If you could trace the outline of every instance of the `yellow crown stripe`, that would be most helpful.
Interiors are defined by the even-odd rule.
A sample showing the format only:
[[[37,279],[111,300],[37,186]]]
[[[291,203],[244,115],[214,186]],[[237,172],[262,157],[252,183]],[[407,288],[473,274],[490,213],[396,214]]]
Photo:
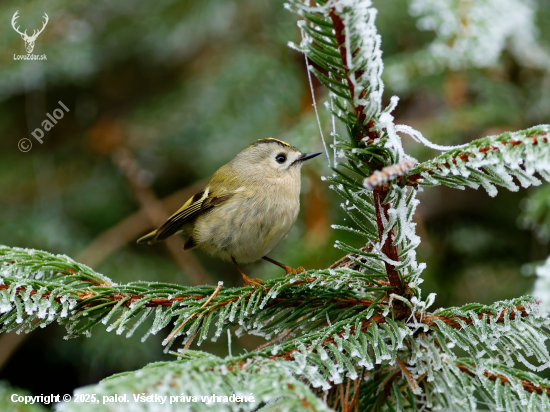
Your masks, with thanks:
[[[292,148],[293,146],[283,141],[273,138],[262,138],[264,139],[259,139],[252,144],[255,145],[263,143],[277,143],[287,147]]]

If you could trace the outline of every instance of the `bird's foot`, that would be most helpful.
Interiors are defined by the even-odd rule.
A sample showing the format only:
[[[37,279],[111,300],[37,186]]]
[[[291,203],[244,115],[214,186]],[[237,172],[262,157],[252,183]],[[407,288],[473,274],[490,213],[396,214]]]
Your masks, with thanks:
[[[300,273],[304,273],[307,271],[302,267],[298,267],[300,268],[295,269],[289,266],[283,264],[277,261],[266,256],[265,256],[261,259],[263,259],[272,263],[284,269],[286,273],[286,275],[296,275]]]
[[[284,268],[286,272],[286,275],[296,275],[300,273],[305,273],[306,271],[303,267],[299,266],[301,267],[295,269],[289,266],[285,266]]]
[[[252,279],[245,274],[240,267],[234,258],[232,258],[233,263],[235,264],[238,270],[242,277],[243,281],[243,286],[249,286],[254,288],[258,288],[259,287],[265,290],[263,286],[264,282],[262,280],[255,278],[257,279]]]
[[[258,288],[259,287],[263,289],[264,288],[263,286],[264,282],[260,279],[257,278],[253,279],[249,277],[243,273],[241,273],[241,275],[243,279],[243,286],[250,286],[254,288]]]

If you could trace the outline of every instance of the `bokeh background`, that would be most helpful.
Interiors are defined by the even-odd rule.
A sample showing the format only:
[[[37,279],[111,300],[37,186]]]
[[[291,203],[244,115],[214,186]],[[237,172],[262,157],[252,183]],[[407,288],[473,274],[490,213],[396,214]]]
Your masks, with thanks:
[[[180,238],[150,247],[136,245],[134,240],[159,224],[200,188],[211,174],[254,140],[267,137],[283,139],[305,151],[322,150],[303,56],[287,47],[287,41],[299,42],[300,34],[293,15],[284,10],[282,0],[161,0],[41,1],[3,0],[0,4],[0,172],[0,244],[38,249],[68,255],[121,283],[140,280],[196,284],[223,281],[227,287],[241,284],[236,268],[198,252],[182,253]],[[456,9],[436,8],[437,0],[375,0],[385,62],[386,103],[394,93],[400,97],[395,121],[411,125],[439,144],[458,144],[489,135],[550,122],[550,3],[546,0],[530,1],[508,0],[475,10],[475,1],[455,0]],[[424,190],[415,219],[422,243],[418,250],[420,261],[427,262],[422,293],[437,292],[436,307],[478,302],[488,303],[529,293],[533,285],[533,266],[550,254],[550,190],[548,186],[512,193],[501,189],[495,199],[482,191],[435,188]],[[141,342],[139,332],[129,339],[97,326],[91,337],[65,340],[63,327],[53,326],[25,335],[0,335],[0,394],[10,393],[10,385],[35,394],[63,394],[121,371],[140,368],[150,362],[173,358],[162,352],[161,335]],[[270,256],[289,265],[322,269],[343,255],[332,246],[337,238],[356,245],[361,239],[330,229],[345,218],[340,201],[320,176],[330,173],[324,156],[304,166],[302,210],[288,238]],[[15,61],[13,55],[25,54],[24,43],[9,23],[17,9],[22,30],[41,27],[43,12],[49,13],[49,23],[37,39],[33,54],[47,54],[46,61]],[[70,110],[38,144],[29,134],[59,106],[61,100]],[[262,262],[244,268],[249,276],[264,278],[280,274],[278,267]],[[322,104],[327,93],[314,82],[324,134],[330,140],[331,119]],[[408,152],[421,161],[438,154],[404,138]],[[254,349],[260,342],[252,337],[233,338],[232,353]],[[222,355],[229,353],[226,336],[198,348]],[[23,137],[32,140],[32,149],[24,154],[17,147]]]

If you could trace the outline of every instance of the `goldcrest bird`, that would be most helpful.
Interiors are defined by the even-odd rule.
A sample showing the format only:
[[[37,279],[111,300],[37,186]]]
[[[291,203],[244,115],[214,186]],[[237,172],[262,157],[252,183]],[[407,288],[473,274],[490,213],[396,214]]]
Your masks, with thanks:
[[[303,271],[301,267],[296,270],[265,256],[286,238],[299,213],[301,180],[300,173],[303,162],[317,156],[322,152],[302,154],[295,146],[273,138],[259,139],[217,171],[205,188],[191,198],[162,225],[157,229],[137,240],[137,242],[151,244],[181,233],[187,237],[183,250],[187,250],[197,247],[214,256],[234,263],[242,276],[245,285],[257,286],[263,283],[257,279],[251,279],[245,275],[239,265],[251,263],[263,258],[285,269],[288,274]]]

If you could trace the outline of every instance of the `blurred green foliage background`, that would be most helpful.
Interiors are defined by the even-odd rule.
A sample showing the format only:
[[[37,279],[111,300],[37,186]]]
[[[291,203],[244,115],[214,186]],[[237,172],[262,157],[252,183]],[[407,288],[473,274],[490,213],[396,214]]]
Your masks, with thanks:
[[[136,238],[153,228],[197,190],[211,174],[257,138],[277,137],[305,151],[322,150],[303,57],[287,47],[287,41],[300,41],[294,16],[283,9],[283,0],[130,1],[4,0],[0,7],[0,115],[0,244],[40,249],[68,255],[95,268],[118,283],[140,280],[186,283],[225,281],[225,286],[236,286],[242,281],[234,267],[197,252],[183,253],[177,241],[151,247],[135,245]],[[512,194],[501,189],[495,199],[481,191],[434,188],[424,191],[415,220],[423,242],[418,251],[420,260],[427,263],[423,293],[437,292],[436,306],[458,305],[473,301],[485,303],[529,293],[533,282],[528,263],[544,259],[549,253],[550,191],[545,187]],[[385,101],[393,94],[401,96],[395,121],[411,125],[439,144],[457,144],[484,136],[550,122],[550,84],[548,70],[529,66],[506,48],[493,67],[422,71],[411,62],[424,56],[436,34],[419,30],[405,0],[375,1],[387,71]],[[117,372],[140,368],[149,362],[172,358],[162,353],[161,335],[142,343],[138,332],[130,340],[98,326],[90,339],[63,340],[64,328],[52,327],[23,336],[9,334],[0,336],[0,378],[36,394],[67,393]],[[288,238],[270,256],[289,265],[316,268],[326,267],[342,256],[333,246],[335,238],[354,244],[359,240],[329,228],[344,219],[339,200],[319,177],[330,172],[325,158],[318,158],[303,168],[302,213]],[[14,61],[13,54],[26,54],[23,41],[8,23],[17,9],[22,30],[40,27],[44,11],[49,14],[49,23],[37,39],[34,54],[47,54],[47,61]],[[61,100],[70,110],[39,143],[29,135],[58,105]],[[550,43],[550,3],[539,0],[536,22],[540,44],[547,50]],[[249,276],[264,278],[280,274],[278,267],[263,262],[244,268]],[[232,341],[233,354],[255,348],[261,341],[246,336]],[[406,147],[413,156],[424,161],[437,153],[405,139]],[[228,353],[227,337],[199,348],[223,355]],[[330,119],[321,103],[319,107],[326,137],[330,131]],[[18,141],[29,137],[34,147],[25,154],[18,149]],[[313,83],[319,104],[327,93],[317,84]],[[405,70],[408,74],[397,82],[392,74]]]

